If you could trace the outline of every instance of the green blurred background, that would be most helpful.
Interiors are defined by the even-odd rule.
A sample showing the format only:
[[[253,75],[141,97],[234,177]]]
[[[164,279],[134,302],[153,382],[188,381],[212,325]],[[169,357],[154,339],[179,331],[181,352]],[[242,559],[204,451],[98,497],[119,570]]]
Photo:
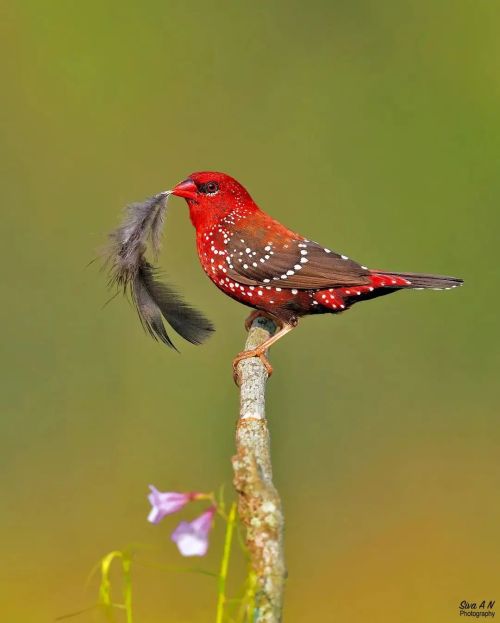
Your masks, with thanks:
[[[275,373],[267,391],[276,477],[285,504],[288,575],[286,621],[439,622],[456,620],[460,600],[500,599],[498,565],[500,538],[498,392],[498,203],[500,199],[500,12],[492,0],[205,2],[70,2],[6,2],[1,11],[2,114],[0,118],[3,224],[3,380],[0,440],[1,514],[0,614],[3,622],[39,623],[95,602],[95,584],[85,593],[86,575],[102,554],[133,542],[152,545],[137,560],[186,565],[168,538],[175,519],[156,527],[147,523],[147,487],[209,490],[231,481],[230,460],[238,398],[230,373],[230,360],[243,346],[246,309],[223,297],[204,276],[196,258],[193,233],[183,200],[171,200],[161,264],[185,295],[215,321],[219,332],[201,349],[180,342],[180,357],[145,337],[131,307],[119,298],[105,308],[106,280],[96,264],[86,267],[117,222],[123,205],[172,186],[193,170],[225,170],[245,184],[260,205],[295,230],[378,268],[457,274],[468,283],[459,291],[403,293],[358,306],[345,316],[308,319],[272,351]],[[135,610],[138,623],[209,621],[213,618],[215,583],[208,577],[163,572],[137,565],[134,571]],[[222,537],[219,525],[204,567],[216,569]],[[94,612],[78,620],[100,621]]]

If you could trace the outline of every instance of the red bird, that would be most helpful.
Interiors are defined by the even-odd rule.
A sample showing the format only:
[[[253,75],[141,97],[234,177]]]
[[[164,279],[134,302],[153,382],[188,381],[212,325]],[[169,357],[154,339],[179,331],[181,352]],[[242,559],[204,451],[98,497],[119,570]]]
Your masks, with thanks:
[[[190,306],[167,284],[156,279],[156,270],[144,257],[149,243],[155,256],[159,252],[160,238],[168,197],[172,194],[186,199],[196,234],[198,255],[204,270],[217,287],[230,297],[256,310],[247,320],[247,328],[256,315],[268,315],[277,323],[279,330],[259,348],[239,354],[232,363],[236,379],[236,364],[244,358],[259,357],[271,375],[272,369],[264,353],[275,342],[295,327],[299,318],[306,315],[326,313],[341,313],[357,302],[374,298],[403,289],[450,289],[462,284],[462,279],[422,274],[389,272],[370,269],[317,243],[304,238],[285,227],[260,210],[243,186],[226,174],[213,172],[197,172],[170,190],[128,207],[122,224],[110,234],[110,243],[107,250],[107,263],[110,269],[110,282],[130,291],[143,325],[151,336],[174,348],[163,323],[164,318],[184,339],[199,344],[211,334],[213,326],[200,312]]]
[[[190,213],[190,218],[196,230],[197,250],[203,269],[218,288],[233,299],[268,315],[278,323],[279,330],[257,349],[240,353],[233,362],[234,371],[239,360],[250,357],[259,357],[271,375],[272,369],[265,356],[265,350],[296,326],[299,318],[306,315],[328,313],[338,314],[350,308],[353,304],[405,289],[450,289],[462,284],[463,280],[452,277],[413,273],[403,273],[372,270],[343,255],[293,232],[260,210],[244,187],[233,178],[223,173],[211,172],[196,172],[173,188],[169,193],[186,199]]]

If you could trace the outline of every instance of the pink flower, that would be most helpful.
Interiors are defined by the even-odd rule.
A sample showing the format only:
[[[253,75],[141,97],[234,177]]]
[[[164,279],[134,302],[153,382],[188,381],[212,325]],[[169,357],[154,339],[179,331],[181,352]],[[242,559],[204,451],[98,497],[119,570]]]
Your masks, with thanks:
[[[149,502],[151,503],[152,507],[148,517],[148,521],[155,524],[159,523],[165,516],[176,512],[183,508],[187,503],[197,498],[199,494],[195,493],[159,492],[154,486],[150,485],[151,492],[148,497]]]
[[[215,506],[212,506],[191,522],[181,521],[170,537],[176,544],[182,556],[202,556],[206,554],[208,547],[208,536],[213,524],[213,518],[216,510]]]

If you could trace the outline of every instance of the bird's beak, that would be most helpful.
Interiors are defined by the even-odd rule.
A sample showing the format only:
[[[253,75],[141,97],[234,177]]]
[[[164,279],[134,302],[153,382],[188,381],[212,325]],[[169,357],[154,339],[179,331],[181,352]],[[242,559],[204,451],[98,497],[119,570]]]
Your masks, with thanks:
[[[177,184],[171,191],[171,194],[182,198],[196,200],[197,196],[197,188],[196,184],[189,178]]]

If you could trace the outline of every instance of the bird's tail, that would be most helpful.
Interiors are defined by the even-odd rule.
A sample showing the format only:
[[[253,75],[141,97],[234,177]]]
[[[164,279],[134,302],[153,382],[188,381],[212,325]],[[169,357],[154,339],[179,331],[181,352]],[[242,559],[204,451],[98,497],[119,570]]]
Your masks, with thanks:
[[[402,286],[411,289],[435,289],[437,290],[450,289],[461,286],[463,284],[463,280],[459,278],[448,276],[444,276],[428,274],[412,273],[386,272],[384,271],[379,274],[395,279],[398,283],[397,287],[401,287],[399,284],[401,279],[407,282]],[[390,286],[390,282],[385,285]]]

